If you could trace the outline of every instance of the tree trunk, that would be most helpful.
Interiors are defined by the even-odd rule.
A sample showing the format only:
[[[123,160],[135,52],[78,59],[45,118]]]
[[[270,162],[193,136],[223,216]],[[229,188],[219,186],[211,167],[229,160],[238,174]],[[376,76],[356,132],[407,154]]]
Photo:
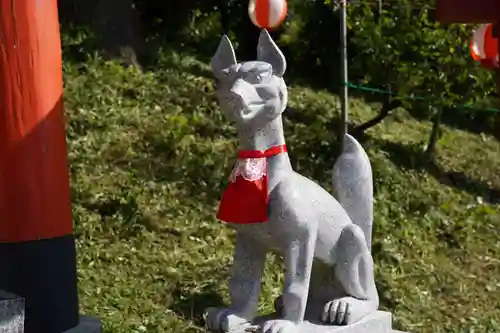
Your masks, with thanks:
[[[101,43],[101,46],[107,58],[120,58],[125,65],[139,65],[138,58],[143,50],[143,42],[140,33],[140,17],[132,0],[94,0],[94,9],[93,22]],[[85,0],[75,0],[79,2]]]
[[[435,114],[433,118],[433,124],[431,133],[425,153],[426,162],[427,161],[431,161],[434,159],[435,155],[436,146],[440,136],[440,128],[443,108],[441,106],[435,113]]]

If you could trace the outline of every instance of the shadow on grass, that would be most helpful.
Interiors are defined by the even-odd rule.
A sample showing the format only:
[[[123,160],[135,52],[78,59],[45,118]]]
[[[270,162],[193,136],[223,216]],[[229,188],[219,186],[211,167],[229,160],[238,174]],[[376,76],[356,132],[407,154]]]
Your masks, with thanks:
[[[334,118],[330,119],[326,122],[318,122],[313,112],[302,110],[292,107],[288,107],[284,114],[284,120],[285,138],[290,151],[289,155],[292,165],[296,171],[319,182],[323,185],[330,185],[330,178],[329,174],[332,168],[336,158],[340,152],[338,133],[341,123],[338,118]],[[306,132],[298,131],[297,126],[304,125],[309,128]],[[321,132],[323,135],[316,135]],[[318,127],[318,131],[313,130]]]
[[[491,135],[500,140],[500,132],[498,131],[498,127],[500,116],[499,114],[485,109],[446,108],[444,108],[442,114],[441,123],[451,128],[464,131],[475,134],[485,133]],[[417,121],[427,121],[430,117],[428,111],[426,110],[430,102],[418,102],[420,103],[415,103],[413,108],[408,109],[409,114]]]
[[[215,78],[211,70],[205,67],[200,63],[187,63],[182,61],[176,60],[172,57],[162,57],[162,59],[159,65],[157,62],[152,62],[148,64],[143,67],[147,70],[154,71],[158,66],[170,68],[174,68],[180,72],[187,73],[191,74],[198,77],[202,77],[211,80]],[[170,49],[177,51],[182,55],[187,54],[191,54],[180,51],[179,52],[179,48],[174,47]],[[202,62],[209,63],[211,59],[204,59]],[[200,58],[196,57],[196,60],[200,61]]]
[[[388,153],[391,161],[401,168],[420,170],[426,171],[443,185],[449,186],[476,196],[480,196],[487,202],[495,204],[500,202],[500,188],[493,187],[479,180],[471,179],[462,171],[446,171],[439,164],[434,161],[424,163],[425,159],[421,148],[414,146],[406,146],[389,141],[372,138],[375,143]]]
[[[382,281],[379,279],[374,282],[376,283],[376,287],[379,295],[380,307],[384,309],[388,309],[388,312],[397,307],[398,303],[398,301],[391,295],[391,291],[393,288],[386,281]]]
[[[291,152],[290,157],[292,161],[292,165],[305,165],[297,171],[306,173],[315,179],[320,180],[331,170],[336,159],[341,152],[339,133],[343,124],[341,119],[335,115],[326,121],[322,120],[318,120],[317,113],[324,113],[324,110],[307,110],[294,107],[288,107],[283,114],[285,126],[285,138]],[[295,125],[303,125],[309,128],[305,136],[295,133]],[[356,135],[356,139],[363,145],[370,137],[364,134]],[[353,122],[348,122],[347,127],[348,133],[351,133],[353,129],[358,125]]]
[[[78,201],[85,209],[92,211],[100,215],[103,231],[108,231],[122,238],[130,238],[136,236],[140,229],[144,228],[149,231],[159,231],[172,237],[180,237],[181,233],[175,229],[167,227],[156,217],[145,212],[143,208],[137,203],[136,198],[132,195],[125,195],[120,198],[111,195],[107,195],[96,200],[92,198],[79,198]],[[124,188],[122,193],[128,193],[130,189]],[[80,235],[75,230],[75,237]]]
[[[495,123],[500,119],[500,114],[485,110],[474,111],[465,109],[463,110],[448,110],[443,113],[442,123],[452,128],[463,130],[475,134],[487,133],[493,136],[498,140],[500,140],[500,132],[498,127]]]
[[[62,55],[64,64],[68,63],[76,65],[85,63],[88,59],[90,54],[98,53],[100,49],[98,40],[88,26],[84,24],[66,23],[61,23]]]
[[[173,142],[163,141],[164,137],[146,134],[140,140],[146,144],[147,153],[155,158],[131,160],[127,162],[127,167],[133,169],[140,178],[157,182],[174,184],[182,193],[184,199],[211,207],[217,203],[225,186],[226,180],[229,174],[230,170],[221,170],[220,160],[225,157],[214,157],[213,153],[202,151],[188,151],[178,152],[177,142]],[[185,204],[189,204],[186,200]]]
[[[217,293],[211,290],[215,289],[215,285],[210,288],[205,288],[204,290],[197,292],[186,292],[185,288],[178,286],[173,292],[171,296],[174,300],[174,301],[170,308],[179,316],[187,320],[193,321],[195,325],[204,327],[205,323],[203,318],[203,314],[206,309],[210,307],[221,307],[225,305],[222,297]]]

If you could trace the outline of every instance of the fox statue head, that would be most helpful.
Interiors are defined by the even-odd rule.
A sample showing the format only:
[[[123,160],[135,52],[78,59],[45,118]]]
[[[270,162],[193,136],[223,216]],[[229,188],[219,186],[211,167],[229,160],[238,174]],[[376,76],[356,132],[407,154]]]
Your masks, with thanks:
[[[285,110],[288,98],[286,85],[283,78],[286,68],[286,61],[283,54],[272,39],[268,32],[264,28],[260,35],[257,50],[257,60],[238,63],[231,42],[228,37],[224,35],[211,62],[212,70],[217,81],[217,97],[221,108],[226,117],[240,128],[259,130],[280,115]]]

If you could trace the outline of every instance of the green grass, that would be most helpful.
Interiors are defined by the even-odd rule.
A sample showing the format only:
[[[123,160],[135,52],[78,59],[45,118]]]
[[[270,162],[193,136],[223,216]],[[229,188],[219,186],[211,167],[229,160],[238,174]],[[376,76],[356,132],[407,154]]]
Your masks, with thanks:
[[[234,234],[214,218],[218,200],[232,165],[236,146],[234,130],[219,113],[210,80],[203,76],[210,68],[190,55],[164,51],[156,70],[143,73],[92,57],[81,63],[65,62],[64,70],[72,196],[78,250],[80,301],[82,311],[102,318],[106,332],[203,332],[200,313],[204,308],[227,300],[226,282],[233,246]],[[425,169],[419,162],[420,151],[428,138],[430,123],[413,120],[403,109],[370,131],[364,145],[372,161],[375,180],[375,210],[374,251],[377,281],[383,309],[394,312],[396,327],[411,332],[500,332],[500,205],[487,202],[486,189],[500,189],[500,143],[488,135],[477,135],[444,126],[435,165]],[[338,112],[338,99],[330,94],[296,86],[290,88],[291,104],[298,112],[286,119],[286,137],[296,169],[328,188],[336,147],[334,132]],[[261,311],[270,311],[273,298],[278,295],[282,281],[280,260],[270,257],[263,286]],[[377,111],[359,100],[351,100],[351,117],[356,123],[371,118]],[[450,182],[447,173],[453,173],[457,184]]]

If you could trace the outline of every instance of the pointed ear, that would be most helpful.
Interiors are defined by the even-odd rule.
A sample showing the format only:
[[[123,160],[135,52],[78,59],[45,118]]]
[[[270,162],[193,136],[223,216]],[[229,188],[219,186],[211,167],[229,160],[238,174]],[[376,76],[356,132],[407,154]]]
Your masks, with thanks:
[[[286,70],[286,59],[281,51],[272,39],[266,29],[263,29],[260,34],[258,43],[257,52],[257,60],[269,63],[273,69],[273,73],[281,78],[283,76]]]
[[[216,52],[211,61],[211,66],[212,70],[215,74],[219,73],[223,70],[237,63],[235,54],[234,49],[229,38],[224,34],[219,45]]]

